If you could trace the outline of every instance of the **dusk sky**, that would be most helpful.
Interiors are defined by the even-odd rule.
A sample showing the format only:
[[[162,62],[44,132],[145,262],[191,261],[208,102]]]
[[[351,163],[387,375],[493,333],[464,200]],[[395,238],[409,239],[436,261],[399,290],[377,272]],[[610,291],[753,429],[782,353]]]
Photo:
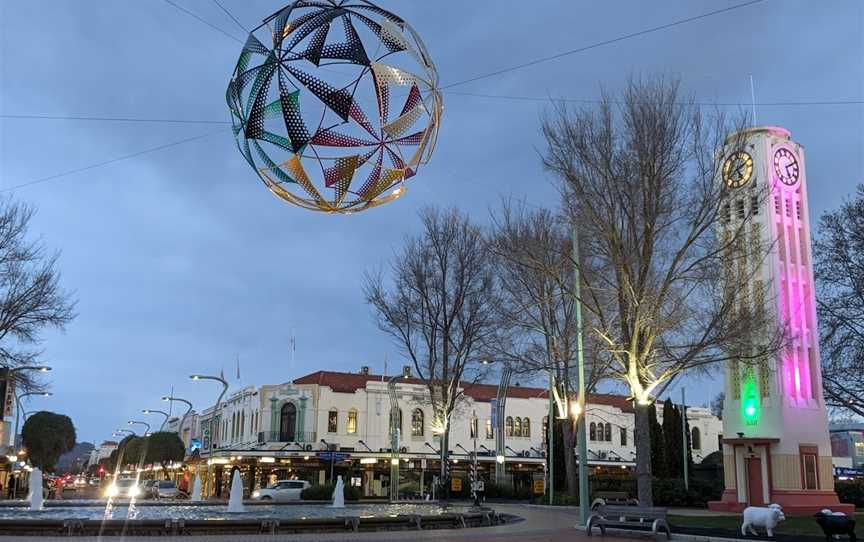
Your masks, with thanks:
[[[386,355],[391,373],[404,363],[397,349],[377,327],[361,291],[363,272],[385,265],[404,236],[418,232],[417,212],[423,205],[459,206],[482,224],[504,196],[522,198],[533,204],[556,206],[557,192],[538,160],[543,147],[538,125],[548,97],[596,100],[602,87],[615,93],[633,76],[662,74],[681,78],[684,92],[705,103],[722,103],[731,112],[750,110],[750,73],[755,81],[757,123],[784,126],[806,148],[811,220],[840,204],[864,178],[864,5],[856,0],[822,3],[799,0],[769,0],[445,90],[442,129],[432,162],[408,183],[406,196],[394,203],[354,216],[324,215],[293,208],[269,194],[237,150],[226,122],[230,120],[223,96],[242,45],[163,0],[1,0],[0,11],[0,192],[37,208],[30,232],[61,253],[62,284],[78,298],[78,317],[63,333],[47,332],[43,345],[54,398],[34,398],[25,409],[47,409],[70,415],[82,440],[102,441],[145,408],[163,408],[160,398],[172,389],[200,409],[214,403],[218,385],[188,380],[192,372],[218,374],[222,368],[234,386],[283,382],[320,369],[356,371],[364,364],[383,372]],[[379,4],[405,18],[422,36],[438,68],[443,85],[742,3],[692,0],[648,4],[637,0],[596,3],[545,0],[477,2],[381,0]],[[175,0],[177,4],[242,41],[246,35],[212,0]],[[285,0],[220,0],[249,29],[280,8]],[[26,119],[14,115],[112,117],[210,121],[215,124]],[[688,399],[700,405],[722,389],[721,378],[688,382]],[[17,189],[12,187],[207,134],[200,138]],[[539,98],[534,100],[470,96],[464,93]],[[235,380],[235,358],[239,355],[242,379]],[[296,336],[296,354],[292,362],[291,338]]]

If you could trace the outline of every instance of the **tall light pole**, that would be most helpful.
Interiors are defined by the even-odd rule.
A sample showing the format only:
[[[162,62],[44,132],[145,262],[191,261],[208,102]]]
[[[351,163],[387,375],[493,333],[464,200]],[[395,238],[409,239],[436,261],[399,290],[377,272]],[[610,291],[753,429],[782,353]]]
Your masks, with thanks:
[[[16,373],[24,371],[28,371],[47,372],[51,370],[51,367],[42,365],[26,365],[24,366],[16,367],[12,368],[8,367],[4,367],[6,370],[6,384],[5,389],[8,391],[14,375]],[[18,427],[20,414],[20,403],[17,396],[13,391],[13,394],[16,398],[16,418],[15,429],[13,435],[12,443],[13,449],[17,444]],[[0,399],[4,404],[0,407],[0,411],[5,410],[5,397]]]
[[[401,426],[399,413],[398,400],[395,387],[396,381],[400,378],[407,378],[407,374],[392,376],[387,382],[387,388],[391,403],[390,418],[391,462],[390,475],[390,499],[392,503],[398,500],[399,470],[399,445]]]
[[[152,414],[160,414],[164,416],[164,419],[160,427],[159,431],[162,431],[169,418],[169,414],[166,411],[147,409],[142,409],[142,413],[147,415]]]
[[[192,381],[209,380],[220,382],[223,386],[222,390],[217,399],[215,408],[210,420],[210,448],[211,450],[215,449],[214,429],[213,431],[214,422],[218,423],[221,418],[221,404],[224,396],[229,387],[228,383],[222,376],[213,376],[194,374],[189,376]]]
[[[588,481],[586,416],[584,414],[586,410],[586,389],[585,368],[583,346],[583,328],[581,308],[581,286],[578,230],[574,219],[572,226],[572,241],[575,305],[577,333],[577,369],[579,390],[577,399],[580,415],[577,419],[577,436],[579,455],[579,491],[580,525],[586,525],[589,513],[589,492]]]
[[[181,418],[179,427],[178,428],[178,434],[182,441],[183,437],[182,434],[185,421],[187,418],[193,407],[192,403],[188,400],[171,395],[172,396],[163,396],[162,399],[163,401],[172,402],[180,402],[186,405],[187,409]],[[190,438],[191,440],[191,433]]]
[[[151,427],[149,423],[142,421],[134,420],[130,420],[126,423],[131,426],[138,425],[144,425],[145,427],[145,431],[144,436],[148,436],[150,433],[150,429]]]

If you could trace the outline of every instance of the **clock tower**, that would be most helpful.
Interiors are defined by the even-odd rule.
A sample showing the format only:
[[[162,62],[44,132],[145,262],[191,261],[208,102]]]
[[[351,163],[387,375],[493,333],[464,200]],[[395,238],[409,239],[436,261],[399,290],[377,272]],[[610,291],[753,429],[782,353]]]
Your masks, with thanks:
[[[720,231],[741,227],[748,247],[768,247],[766,256],[761,250],[759,257],[736,258],[729,266],[751,266],[747,269],[728,270],[750,278],[736,288],[736,297],[755,311],[761,311],[785,331],[784,349],[757,362],[733,360],[727,363],[723,424],[724,493],[720,501],[708,503],[712,510],[740,511],[747,506],[781,505],[786,513],[814,513],[823,508],[852,513],[854,505],[841,505],[833,489],[833,469],[821,375],[818,328],[815,302],[804,154],[803,147],[791,139],[790,131],[779,127],[756,127],[728,136],[717,181],[726,185],[726,199],[720,212]]]

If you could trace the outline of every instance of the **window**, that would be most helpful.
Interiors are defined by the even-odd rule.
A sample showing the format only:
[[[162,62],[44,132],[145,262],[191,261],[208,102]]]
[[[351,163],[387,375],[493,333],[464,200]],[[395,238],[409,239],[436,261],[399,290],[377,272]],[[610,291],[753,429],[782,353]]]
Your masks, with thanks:
[[[478,420],[476,417],[472,417],[470,421],[470,438],[474,439],[477,438],[478,432]]]
[[[506,419],[505,424],[505,436],[508,437],[513,437],[514,429],[514,422],[513,418],[508,416]]]
[[[487,418],[485,421],[485,435],[486,439],[492,439],[494,435],[493,432],[493,428],[492,424],[491,419]]]
[[[698,427],[694,427],[691,431],[691,445],[692,449],[697,450],[701,450],[701,436],[700,431]]]
[[[607,422],[605,425],[605,441],[610,442],[612,441],[612,428],[611,423]]]
[[[597,430],[595,422],[591,422],[589,428],[589,440],[594,441],[598,440],[597,439]]]
[[[245,410],[241,412],[241,417],[240,434],[241,440],[245,435]]]
[[[336,409],[331,409],[328,413],[328,430],[327,428],[328,433],[338,433],[338,413]]]
[[[621,446],[627,446],[627,429],[621,426],[620,431],[620,442]]]
[[[542,420],[541,433],[543,443],[544,442],[548,442],[548,420],[549,420],[548,416],[544,416]]]
[[[804,478],[804,489],[810,490],[814,490],[818,489],[817,460],[817,454],[806,453],[802,455]]]
[[[531,435],[530,430],[530,421],[527,417],[523,419],[522,424],[522,436],[530,438]]]
[[[357,433],[357,411],[354,409],[350,409],[348,412],[347,422],[346,429],[346,434],[353,435]]]
[[[424,433],[424,416],[422,410],[418,408],[412,412],[412,421],[411,432],[412,436],[418,437],[422,437]]]
[[[516,417],[514,421],[514,436],[518,437],[522,437],[522,420],[520,417]]]

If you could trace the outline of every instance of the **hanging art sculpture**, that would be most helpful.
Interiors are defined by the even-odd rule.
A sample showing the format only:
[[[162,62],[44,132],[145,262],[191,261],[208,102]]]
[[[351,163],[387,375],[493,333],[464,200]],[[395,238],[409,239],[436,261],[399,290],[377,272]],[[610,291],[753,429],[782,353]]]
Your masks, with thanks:
[[[297,0],[268,18],[249,34],[227,89],[226,96],[239,149],[272,193],[285,201],[310,210],[347,213],[362,211],[393,200],[404,194],[406,181],[431,157],[436,141],[443,108],[436,69],[419,35],[402,18],[365,0]]]

